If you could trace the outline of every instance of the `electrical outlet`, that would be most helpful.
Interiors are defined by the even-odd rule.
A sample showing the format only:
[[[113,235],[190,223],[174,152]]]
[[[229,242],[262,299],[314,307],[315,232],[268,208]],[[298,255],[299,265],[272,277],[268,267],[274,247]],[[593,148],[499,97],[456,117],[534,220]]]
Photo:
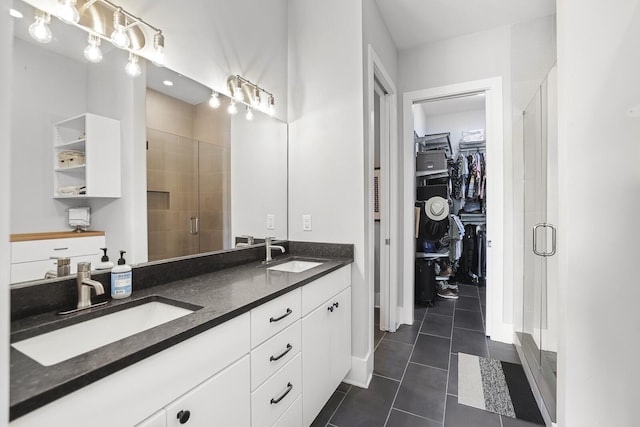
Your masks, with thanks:
[[[312,216],[307,214],[302,216],[303,224],[303,231],[311,231],[312,229]]]
[[[267,214],[267,218],[266,227],[267,230],[275,230],[275,215],[273,214]]]

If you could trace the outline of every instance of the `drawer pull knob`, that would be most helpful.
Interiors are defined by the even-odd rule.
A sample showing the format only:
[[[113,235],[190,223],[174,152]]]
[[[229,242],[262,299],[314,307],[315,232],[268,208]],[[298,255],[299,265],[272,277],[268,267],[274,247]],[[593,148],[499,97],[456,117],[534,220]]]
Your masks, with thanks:
[[[190,416],[190,411],[188,410],[182,410],[177,413],[177,419],[179,420],[180,424],[184,424],[189,420]]]
[[[280,397],[276,399],[272,398],[270,402],[273,406],[273,404],[278,404],[281,400],[285,398],[293,388],[293,385],[289,382],[287,386],[287,389]]]
[[[334,310],[334,306],[332,305],[327,308],[329,310],[327,311],[333,312]]]
[[[339,308],[339,302],[336,302],[332,305],[336,308]]]
[[[52,250],[57,251],[64,250],[68,250],[68,247],[61,247],[59,248],[55,248]]]
[[[291,314],[292,314],[292,310],[289,308],[287,308],[286,313],[281,316],[276,318],[272,317],[270,319],[270,323],[277,322],[285,318]]]
[[[284,352],[277,356],[273,356],[273,354],[270,358],[270,361],[277,361],[283,357],[293,349],[291,348],[293,348],[291,344],[287,344],[286,349]]]

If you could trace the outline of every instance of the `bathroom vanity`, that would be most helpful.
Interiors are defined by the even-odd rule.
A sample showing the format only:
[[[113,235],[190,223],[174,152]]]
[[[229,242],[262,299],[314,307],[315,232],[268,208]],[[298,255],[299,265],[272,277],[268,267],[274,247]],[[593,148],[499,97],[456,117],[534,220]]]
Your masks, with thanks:
[[[285,242],[287,253],[266,266],[258,260],[264,255],[264,245],[147,265],[133,270],[134,290],[132,298],[111,301],[104,307],[65,317],[53,312],[14,311],[11,344],[38,337],[89,322],[98,322],[94,327],[98,335],[100,319],[151,304],[166,305],[187,312],[175,319],[85,352],[39,363],[12,346],[11,353],[11,426],[65,425],[69,426],[90,424],[95,426],[136,425],[143,426],[204,425],[263,426],[297,426],[310,424],[351,367],[351,278],[352,246]],[[14,289],[14,304],[36,290]],[[174,280],[178,268],[186,277]],[[255,253],[255,259],[237,259]],[[104,277],[97,273],[93,278],[103,281]],[[202,273],[205,264],[213,271]],[[141,281],[155,284],[145,288]],[[161,277],[168,277],[169,282],[161,283]],[[79,331],[77,340],[86,338]]]

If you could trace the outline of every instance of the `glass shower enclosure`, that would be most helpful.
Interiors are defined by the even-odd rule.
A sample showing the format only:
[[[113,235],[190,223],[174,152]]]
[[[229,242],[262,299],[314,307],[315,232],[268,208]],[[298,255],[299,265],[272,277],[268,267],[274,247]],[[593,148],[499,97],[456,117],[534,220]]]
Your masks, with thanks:
[[[554,67],[539,87],[523,114],[524,195],[524,209],[522,315],[516,326],[516,347],[544,416],[548,421],[555,422],[556,416],[557,328],[557,257],[554,257],[556,250],[557,198],[557,151],[556,68]]]

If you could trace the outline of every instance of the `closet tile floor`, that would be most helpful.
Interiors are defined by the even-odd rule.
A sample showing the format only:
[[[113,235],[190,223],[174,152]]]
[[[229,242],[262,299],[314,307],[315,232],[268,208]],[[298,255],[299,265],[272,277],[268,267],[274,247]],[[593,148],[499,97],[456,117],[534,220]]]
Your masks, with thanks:
[[[459,300],[437,300],[432,308],[416,306],[414,326],[403,325],[396,333],[386,333],[379,330],[378,325],[379,313],[376,309],[374,374],[368,390],[344,384],[339,386],[313,423],[313,427],[514,427],[531,427],[535,425],[466,406],[457,404],[457,371],[458,351],[520,364],[515,347],[492,341],[485,337],[485,289],[461,284]]]

